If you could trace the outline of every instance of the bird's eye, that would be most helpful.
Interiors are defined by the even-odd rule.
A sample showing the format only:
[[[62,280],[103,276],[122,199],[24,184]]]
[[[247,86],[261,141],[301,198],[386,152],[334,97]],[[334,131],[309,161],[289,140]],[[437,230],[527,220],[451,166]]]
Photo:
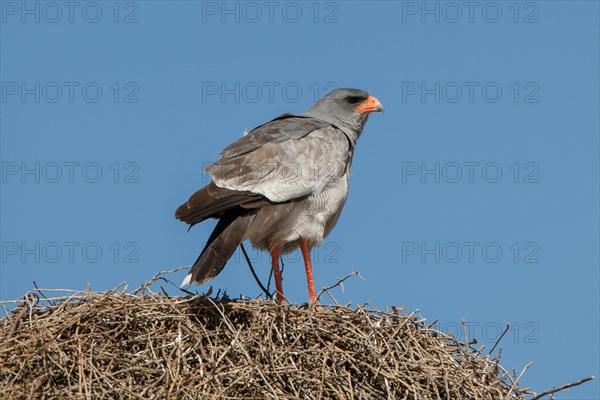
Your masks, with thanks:
[[[351,97],[347,97],[346,100],[349,104],[354,105],[360,102],[361,98],[360,97],[350,96]]]

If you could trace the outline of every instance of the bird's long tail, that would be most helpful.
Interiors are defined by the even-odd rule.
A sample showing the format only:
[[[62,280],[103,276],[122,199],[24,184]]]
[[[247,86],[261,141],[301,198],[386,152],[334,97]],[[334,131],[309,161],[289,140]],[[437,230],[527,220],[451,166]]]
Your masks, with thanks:
[[[183,282],[182,286],[193,283],[197,284],[201,284],[212,279],[218,275],[243,239],[245,233],[255,216],[255,213],[244,210],[231,210],[221,218],[210,236],[206,245]]]

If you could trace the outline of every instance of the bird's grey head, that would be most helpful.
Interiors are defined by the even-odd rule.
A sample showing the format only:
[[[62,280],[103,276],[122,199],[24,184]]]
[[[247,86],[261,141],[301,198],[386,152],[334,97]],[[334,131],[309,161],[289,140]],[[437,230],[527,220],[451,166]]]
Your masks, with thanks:
[[[351,139],[355,141],[361,133],[370,113],[375,112],[383,111],[383,105],[374,97],[369,95],[366,91],[358,89],[336,89],[325,96],[309,109],[304,115],[315,117],[335,125],[344,131]]]

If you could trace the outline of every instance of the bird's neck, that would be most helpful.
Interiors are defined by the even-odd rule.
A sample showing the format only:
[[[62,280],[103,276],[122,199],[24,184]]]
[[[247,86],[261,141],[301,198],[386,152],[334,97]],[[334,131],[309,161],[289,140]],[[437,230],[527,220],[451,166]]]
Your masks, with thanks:
[[[348,120],[341,119],[331,115],[321,115],[313,112],[309,111],[301,115],[322,120],[343,131],[352,145],[354,147],[368,119],[369,113],[361,113],[355,118]]]

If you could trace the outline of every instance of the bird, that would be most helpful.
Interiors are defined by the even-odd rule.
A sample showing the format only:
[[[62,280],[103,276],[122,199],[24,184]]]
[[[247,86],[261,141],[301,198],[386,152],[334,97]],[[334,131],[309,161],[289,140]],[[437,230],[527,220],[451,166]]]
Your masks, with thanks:
[[[305,266],[310,304],[317,303],[310,253],[312,248],[321,244],[337,223],[348,195],[350,171],[356,144],[371,113],[385,111],[380,101],[363,90],[346,88],[333,90],[302,114],[286,113],[249,131],[222,151],[218,160],[205,169],[212,181],[191,195],[188,200],[176,209],[175,217],[191,227],[210,218],[218,220],[205,246],[183,281],[182,286],[205,283],[218,275],[240,244],[249,239],[253,247],[270,253],[278,303],[285,303],[279,259],[284,254],[300,248]]]

